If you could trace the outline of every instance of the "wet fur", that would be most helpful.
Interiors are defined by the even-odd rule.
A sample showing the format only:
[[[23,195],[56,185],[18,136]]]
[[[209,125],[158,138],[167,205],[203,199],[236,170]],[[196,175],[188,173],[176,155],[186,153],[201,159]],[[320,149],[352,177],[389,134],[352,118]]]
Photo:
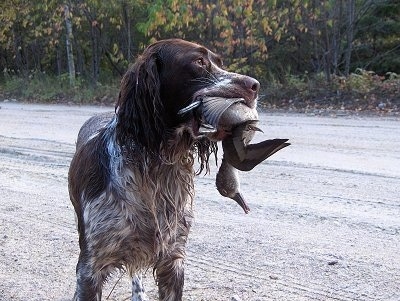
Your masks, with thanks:
[[[205,48],[198,45],[180,40],[168,40],[152,44],[127,72],[122,80],[120,92],[116,107],[115,114],[107,113],[93,117],[84,124],[78,135],[76,152],[71,163],[69,173],[69,194],[76,213],[79,236],[80,253],[77,268],[77,284],[74,299],[82,301],[101,300],[101,289],[108,276],[116,269],[126,270],[133,278],[133,300],[143,300],[140,279],[140,272],[153,266],[153,273],[159,289],[159,301],[182,301],[184,270],[185,247],[193,216],[192,205],[194,194],[194,161],[198,159],[200,168],[197,172],[208,170],[208,161],[211,154],[216,153],[216,144],[205,137],[199,137],[196,133],[198,119],[193,115],[182,117],[175,114],[197,95],[208,91],[223,96],[223,89],[233,91],[218,85],[218,73],[224,80],[235,77],[237,84],[233,85],[237,90],[249,84],[241,82],[240,78],[249,81],[247,77],[225,71],[211,64],[206,73],[188,60],[187,64],[177,60],[181,54],[201,53],[214,64],[217,56]],[[175,68],[179,82],[173,83],[169,72]],[[243,97],[251,92],[243,88]]]

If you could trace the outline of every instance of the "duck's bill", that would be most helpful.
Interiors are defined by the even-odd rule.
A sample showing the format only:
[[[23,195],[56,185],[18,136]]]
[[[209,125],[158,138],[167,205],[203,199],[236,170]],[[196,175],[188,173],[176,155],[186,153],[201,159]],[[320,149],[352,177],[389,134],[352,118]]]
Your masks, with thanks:
[[[197,108],[201,105],[201,100],[197,100],[193,102],[187,106],[178,111],[179,116],[180,115],[183,115],[191,111],[192,111]]]
[[[236,193],[233,198],[233,200],[234,200],[239,204],[246,214],[248,214],[250,211],[250,209],[246,203],[242,195],[240,194],[242,193]]]

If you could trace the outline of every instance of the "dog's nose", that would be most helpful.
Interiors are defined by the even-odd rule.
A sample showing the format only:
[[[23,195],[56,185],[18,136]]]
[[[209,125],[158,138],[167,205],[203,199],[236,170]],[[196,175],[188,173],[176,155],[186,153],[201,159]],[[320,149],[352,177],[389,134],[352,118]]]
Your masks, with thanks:
[[[247,76],[244,79],[244,83],[246,88],[254,92],[258,93],[258,92],[260,88],[260,83],[255,79],[251,77]]]

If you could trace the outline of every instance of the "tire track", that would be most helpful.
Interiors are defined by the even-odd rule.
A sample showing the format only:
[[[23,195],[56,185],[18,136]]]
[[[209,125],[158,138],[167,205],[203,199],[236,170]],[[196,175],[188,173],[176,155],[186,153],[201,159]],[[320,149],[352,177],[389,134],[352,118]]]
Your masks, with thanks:
[[[58,165],[65,166],[71,161],[75,147],[71,144],[62,143],[55,141],[30,138],[25,139],[19,138],[12,138],[0,136],[0,155],[8,159],[21,160],[19,161],[38,162],[45,163],[45,165],[51,166]]]
[[[267,275],[265,270],[256,266],[250,267],[241,262],[240,265],[228,260],[219,260],[196,253],[188,252],[188,258],[187,265],[209,272],[216,274],[224,273],[223,274],[229,273],[246,277],[249,279],[257,279],[265,282],[269,282],[275,285],[282,290],[304,296],[304,292],[308,298],[318,298],[318,300],[327,300],[327,295],[329,300],[347,301],[358,300],[371,300],[370,296],[363,296],[347,290],[342,290],[339,292],[334,288],[324,286],[317,282],[313,281],[307,281],[311,284],[307,286],[300,282],[296,281],[296,277],[291,275],[273,272],[275,273],[272,275]]]

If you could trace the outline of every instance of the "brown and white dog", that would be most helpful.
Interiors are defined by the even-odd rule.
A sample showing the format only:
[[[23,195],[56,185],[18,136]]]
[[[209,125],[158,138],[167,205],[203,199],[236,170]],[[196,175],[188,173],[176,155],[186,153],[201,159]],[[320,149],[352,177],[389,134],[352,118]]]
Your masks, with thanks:
[[[178,112],[206,96],[229,98],[241,98],[244,106],[255,111],[260,82],[250,77],[225,71],[220,57],[206,48],[183,40],[171,39],[157,42],[149,46],[123,77],[115,113],[97,115],[88,120],[79,131],[75,154],[69,169],[69,188],[70,198],[76,212],[79,235],[80,254],[76,269],[77,283],[74,300],[84,301],[101,300],[102,286],[114,269],[125,269],[133,278],[132,300],[146,300],[141,281],[141,272],[152,266],[159,291],[159,300],[177,301],[182,300],[184,277],[185,246],[191,225],[192,213],[191,207],[194,195],[194,160],[199,160],[199,173],[208,169],[209,156],[217,151],[216,143],[199,132],[202,121],[201,112],[195,106],[184,115]],[[230,133],[218,128],[216,139],[222,139]]]

